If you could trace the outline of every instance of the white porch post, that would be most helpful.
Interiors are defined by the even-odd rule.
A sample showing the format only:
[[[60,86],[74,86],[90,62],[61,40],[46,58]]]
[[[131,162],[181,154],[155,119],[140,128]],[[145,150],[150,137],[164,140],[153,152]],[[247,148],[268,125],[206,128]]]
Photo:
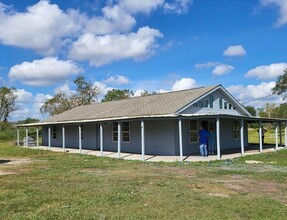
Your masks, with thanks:
[[[20,140],[19,142],[20,136],[19,127],[17,127],[17,146],[20,146]]]
[[[62,145],[63,149],[63,152],[65,152],[65,127],[66,126],[62,125],[62,143],[63,147]]]
[[[118,122],[118,158],[120,158],[121,144],[121,124],[122,123]]]
[[[104,125],[100,124],[100,146],[101,156],[103,156],[103,126]]]
[[[78,134],[79,140],[79,152],[82,153],[82,146],[81,133],[81,124],[79,124],[79,136]]]
[[[143,162],[145,159],[145,131],[144,124],[144,120],[142,120],[141,123],[141,148],[142,152],[141,159]]]
[[[51,126],[49,126],[48,129],[48,145],[50,151],[51,145]]]
[[[262,153],[263,149],[263,145],[262,134],[263,134],[262,131],[263,133],[262,127],[262,123],[260,120],[259,125],[259,152]]]
[[[217,145],[217,159],[219,160],[221,159],[220,144],[220,121],[219,116],[216,120],[216,129]]]
[[[275,149],[278,150],[278,122],[276,122],[275,135],[275,140],[276,142]]]
[[[36,127],[36,145],[38,149],[39,147],[39,129],[40,128]]]
[[[285,149],[287,146],[287,124],[285,121],[285,127],[284,131],[285,137]]]
[[[26,142],[25,144],[28,148],[28,127],[26,127]]]
[[[279,133],[280,143],[280,147],[284,146],[282,144],[282,135],[281,122],[279,122]]]
[[[244,156],[244,121],[242,118],[241,122],[241,126],[240,130],[241,136],[240,134],[241,140],[241,155]]]
[[[180,161],[183,161],[183,153],[182,138],[182,122],[180,118],[178,122],[179,130],[179,143],[180,157]]]

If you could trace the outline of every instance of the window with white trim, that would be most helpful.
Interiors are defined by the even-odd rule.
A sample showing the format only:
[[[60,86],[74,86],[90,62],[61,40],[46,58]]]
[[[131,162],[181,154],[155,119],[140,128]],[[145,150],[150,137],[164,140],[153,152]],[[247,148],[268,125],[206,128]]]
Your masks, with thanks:
[[[113,122],[113,126],[111,127],[113,127],[112,132],[112,138],[113,142],[117,142],[118,140],[118,122]]]
[[[239,121],[235,120],[233,122],[233,139],[235,140],[239,140],[240,134],[240,132]]]
[[[221,96],[219,99],[219,108],[222,109],[223,109],[223,98]]]
[[[189,123],[189,133],[190,143],[197,143],[198,141],[198,133],[197,120],[190,120]]]
[[[130,142],[130,122],[122,122],[122,141],[125,142]]]
[[[213,95],[210,95],[209,98],[210,108],[214,108],[213,107],[214,98]]]

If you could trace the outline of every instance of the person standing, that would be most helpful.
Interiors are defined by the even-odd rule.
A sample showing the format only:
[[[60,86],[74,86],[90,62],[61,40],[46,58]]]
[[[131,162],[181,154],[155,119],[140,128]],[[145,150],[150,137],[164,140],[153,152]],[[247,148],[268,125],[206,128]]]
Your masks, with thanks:
[[[208,136],[208,148],[210,156],[211,154],[214,155],[214,151],[215,139],[215,133],[212,128],[210,128]]]
[[[202,157],[206,157],[208,156],[207,153],[207,147],[208,135],[208,131],[203,128],[202,126],[199,131],[199,137],[200,147],[199,145],[200,154]]]

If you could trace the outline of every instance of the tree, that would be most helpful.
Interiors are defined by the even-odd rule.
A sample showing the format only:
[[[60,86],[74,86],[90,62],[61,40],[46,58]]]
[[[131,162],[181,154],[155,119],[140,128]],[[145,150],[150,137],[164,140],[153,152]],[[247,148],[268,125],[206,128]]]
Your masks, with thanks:
[[[0,90],[0,130],[2,130],[3,125],[8,122],[8,118],[11,112],[15,111],[16,110],[15,101],[16,97],[15,92],[15,88],[1,87]]]
[[[130,90],[126,89],[122,90],[118,89],[111,89],[113,90],[109,90],[102,100],[102,102],[112,101],[124,99],[127,99],[133,96],[135,94]]]
[[[40,108],[40,112],[43,114],[47,114],[51,116],[62,113],[63,112],[71,109],[74,107],[76,107],[77,103],[73,102],[67,95],[62,92],[61,92],[59,93],[58,93],[52,98],[46,101],[42,107]]]
[[[287,69],[285,69],[284,72],[284,74],[279,76],[277,79],[276,84],[274,88],[272,88],[273,94],[282,95],[280,94],[286,93],[287,89]],[[285,97],[283,98],[286,98],[286,94]]]
[[[99,94],[99,90],[97,86],[93,85],[91,82],[87,81],[86,81],[84,76],[79,76],[74,80],[74,84],[75,84],[77,88],[77,92],[74,96],[74,98],[78,100],[80,106],[81,105],[85,105],[90,104],[96,101],[97,101],[97,95]]]
[[[149,92],[146,90],[144,90],[141,94],[141,96],[147,96],[157,94],[156,92]]]
[[[99,94],[99,90],[97,86],[93,85],[90,81],[86,81],[84,76],[78,76],[74,81],[74,82],[76,86],[76,93],[70,96],[62,92],[57,93],[52,99],[47,100],[44,104],[40,109],[41,114],[47,114],[50,116],[56,115],[73,108],[81,105],[85,105],[90,104],[97,101],[97,95]]]
[[[257,112],[255,108],[252,106],[246,106],[245,109],[249,112],[251,116],[256,116]]]

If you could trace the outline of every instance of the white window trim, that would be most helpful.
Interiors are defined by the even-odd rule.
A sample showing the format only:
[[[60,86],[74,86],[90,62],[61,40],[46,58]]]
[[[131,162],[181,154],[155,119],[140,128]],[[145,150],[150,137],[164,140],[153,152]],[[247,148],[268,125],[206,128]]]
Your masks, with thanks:
[[[117,143],[118,141],[117,139],[115,142],[114,137],[114,133],[118,133],[118,129],[116,129],[114,132],[114,123],[116,123],[117,125],[116,127],[118,128],[118,123],[119,122],[112,122],[112,141],[113,143]],[[118,135],[118,137],[119,137],[119,136]]]
[[[237,140],[235,141],[240,140],[240,125],[239,121],[237,120],[233,120],[233,125],[232,123],[233,129],[232,130],[233,134],[232,134],[233,136],[233,140]],[[238,123],[238,127],[237,131],[238,135],[238,138],[235,138],[235,134],[234,136],[235,132],[235,126],[234,125],[235,121],[237,121]]]
[[[124,131],[123,129],[123,125],[121,131],[122,132],[121,136],[122,138],[121,139],[123,143],[130,143],[131,137],[130,133],[131,135],[131,126],[130,122],[125,122],[129,124],[129,131]],[[124,133],[128,133],[129,135],[129,141],[124,141],[123,135]]]
[[[189,130],[188,129],[189,132],[189,143],[191,144],[198,143],[198,120],[189,120],[189,128],[188,126]],[[192,142],[191,139],[191,132],[190,125],[191,121],[196,121],[196,127],[197,127],[196,131],[197,133],[196,132],[197,136],[197,141],[196,142]],[[191,130],[194,131],[195,131],[195,130]]]

